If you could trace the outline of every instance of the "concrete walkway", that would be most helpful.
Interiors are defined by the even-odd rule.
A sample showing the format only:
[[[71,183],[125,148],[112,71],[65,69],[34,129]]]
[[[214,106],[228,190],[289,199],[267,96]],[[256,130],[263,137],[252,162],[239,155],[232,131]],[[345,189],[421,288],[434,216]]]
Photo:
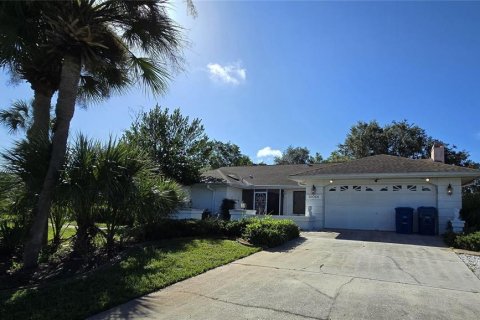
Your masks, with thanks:
[[[158,292],[142,297],[98,315],[91,319],[124,319],[128,318],[173,319],[379,319],[478,319],[480,312],[480,281],[451,250],[443,246],[440,238],[415,235],[401,235],[383,232],[335,231],[303,233],[302,238],[276,250],[264,251],[176,284]]]

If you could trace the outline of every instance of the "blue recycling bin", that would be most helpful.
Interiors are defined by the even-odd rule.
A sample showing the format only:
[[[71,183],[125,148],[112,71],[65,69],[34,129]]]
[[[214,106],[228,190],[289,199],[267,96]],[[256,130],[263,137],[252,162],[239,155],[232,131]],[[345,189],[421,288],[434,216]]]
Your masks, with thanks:
[[[417,207],[418,217],[418,222],[419,234],[424,235],[437,235],[437,219],[438,221],[437,209],[434,207]]]
[[[396,217],[396,231],[397,233],[406,234],[412,234],[413,232],[413,215],[414,209],[409,207],[397,207],[396,209],[395,207]]]

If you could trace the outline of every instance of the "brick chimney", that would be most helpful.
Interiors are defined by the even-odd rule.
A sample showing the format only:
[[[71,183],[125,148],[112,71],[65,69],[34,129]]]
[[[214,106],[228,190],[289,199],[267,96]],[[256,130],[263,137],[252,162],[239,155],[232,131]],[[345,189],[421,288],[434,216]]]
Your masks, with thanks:
[[[440,144],[436,143],[432,146],[431,153],[431,159],[435,162],[439,162],[444,163],[445,161],[445,153],[444,146]]]

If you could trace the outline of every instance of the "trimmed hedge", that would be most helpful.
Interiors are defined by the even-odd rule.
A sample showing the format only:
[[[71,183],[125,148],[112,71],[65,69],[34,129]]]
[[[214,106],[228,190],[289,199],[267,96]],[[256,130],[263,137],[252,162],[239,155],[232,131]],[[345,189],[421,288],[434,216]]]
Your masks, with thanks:
[[[184,237],[214,237],[243,238],[255,246],[272,247],[277,246],[295,238],[299,236],[299,229],[297,225],[290,220],[275,220],[267,217],[263,219],[255,218],[236,221],[227,221],[214,219],[200,220],[179,220],[165,219],[155,224],[151,224],[138,226],[133,229],[133,237],[139,241],[148,241]]]
[[[455,238],[454,243],[454,247],[467,250],[474,251],[480,251],[480,231],[464,235],[457,235]]]
[[[480,231],[468,234],[464,234],[462,233],[458,234],[450,231],[445,234],[444,237],[445,243],[449,246],[460,249],[468,250],[473,251],[480,251]]]
[[[242,236],[244,239],[255,245],[265,247],[274,247],[282,244],[299,236],[299,228],[292,220],[275,220],[267,217],[263,219],[251,219],[243,231]]]

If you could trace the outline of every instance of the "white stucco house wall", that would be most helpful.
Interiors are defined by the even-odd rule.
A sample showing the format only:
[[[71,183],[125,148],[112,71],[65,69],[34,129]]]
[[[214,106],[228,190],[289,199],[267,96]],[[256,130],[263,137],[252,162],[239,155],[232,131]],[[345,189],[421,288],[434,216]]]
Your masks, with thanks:
[[[225,167],[203,173],[203,182],[189,187],[191,209],[206,210],[217,213],[224,198],[236,200],[236,207],[246,209],[250,213],[261,215],[269,214],[274,218],[284,218],[293,219],[303,230],[338,229],[349,229],[395,231],[395,207],[411,207],[415,209],[422,206],[438,208],[438,232],[443,233],[456,210],[462,207],[462,187],[471,183],[476,178],[480,177],[480,170],[450,165],[443,163],[443,146],[432,150],[432,159],[413,159],[384,155],[373,156],[341,163],[331,163],[308,165],[280,165]]]

